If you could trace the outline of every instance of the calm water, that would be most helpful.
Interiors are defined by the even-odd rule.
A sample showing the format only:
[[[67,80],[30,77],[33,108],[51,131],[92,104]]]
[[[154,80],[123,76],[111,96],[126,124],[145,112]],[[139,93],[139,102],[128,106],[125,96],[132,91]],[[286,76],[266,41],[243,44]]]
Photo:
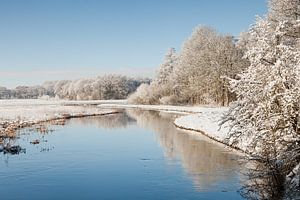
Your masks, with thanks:
[[[0,189],[1,199],[12,200],[75,199],[199,199],[242,199],[237,191],[241,183],[240,171],[243,167],[238,161],[238,156],[219,145],[198,134],[194,135],[176,129],[172,124],[172,115],[146,111],[129,110],[125,113],[98,117],[75,119],[69,120],[65,126],[50,126],[56,131],[46,134],[34,132],[29,134],[26,130],[21,131],[20,139],[11,142],[26,148],[26,152],[16,155],[0,154]],[[42,142],[37,145],[29,144],[33,139],[38,139]]]

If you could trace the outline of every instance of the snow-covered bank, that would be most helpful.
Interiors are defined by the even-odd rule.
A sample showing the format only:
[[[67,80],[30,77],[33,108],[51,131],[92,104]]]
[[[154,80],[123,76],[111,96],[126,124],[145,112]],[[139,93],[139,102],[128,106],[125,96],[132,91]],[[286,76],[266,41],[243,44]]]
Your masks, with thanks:
[[[108,101],[68,101],[34,100],[0,100],[0,137],[4,137],[8,135],[13,135],[17,129],[49,121],[61,119],[66,119],[70,118],[103,115],[119,112],[113,109],[103,109],[95,107],[89,106],[100,103],[105,103]]]
[[[226,108],[214,108],[198,114],[194,114],[178,117],[180,118],[175,119],[174,123],[176,127],[183,129],[188,130],[199,132],[214,140],[236,149],[241,150],[244,152],[248,152],[249,153],[246,148],[249,142],[249,140],[243,139],[245,140],[241,143],[237,144],[232,144],[231,140],[227,138],[229,138],[229,134],[230,128],[228,124],[226,123],[221,126],[220,123],[223,113],[228,109]]]
[[[96,107],[103,108],[134,108],[147,110],[162,111],[178,113],[192,114],[197,113],[204,113],[218,111],[223,111],[227,110],[227,107],[215,107],[195,106],[181,106],[161,105],[146,105],[126,104],[122,105],[118,104],[101,104]]]
[[[219,123],[223,112],[223,109],[215,109],[215,111],[209,112],[204,112],[200,114],[194,114],[180,117],[176,119],[175,119],[174,123],[177,127],[189,130],[198,131],[214,139],[222,142],[226,139],[228,131],[228,127],[225,126],[219,127]]]

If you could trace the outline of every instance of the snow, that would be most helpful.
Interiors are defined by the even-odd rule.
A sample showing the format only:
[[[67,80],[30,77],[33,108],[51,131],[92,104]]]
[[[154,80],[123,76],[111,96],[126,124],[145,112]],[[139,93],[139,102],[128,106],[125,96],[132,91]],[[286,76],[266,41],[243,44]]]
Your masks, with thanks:
[[[180,117],[176,119],[175,119],[174,123],[177,127],[185,129],[203,132],[204,134],[221,142],[222,142],[227,138],[227,134],[229,130],[228,127],[219,127],[220,120],[223,112],[223,109],[217,109],[216,107],[215,111],[209,111],[203,112],[200,114],[194,114]]]
[[[54,117],[61,114],[95,114],[103,111],[100,109],[94,109],[96,108],[87,105],[93,105],[101,103],[105,103],[109,101],[68,101],[42,100],[31,99],[27,100],[0,100],[0,121],[25,120],[33,121],[40,120],[46,120]]]
[[[57,119],[61,119],[75,117],[79,117],[110,114],[118,112],[116,110],[108,109],[101,109],[94,106],[89,106],[101,103],[106,103],[109,101],[57,101],[39,100],[33,99],[35,100],[0,100],[0,135],[4,135],[7,133],[6,129],[12,127],[16,129],[27,126]]]
[[[162,105],[148,105],[130,104],[126,104],[122,105],[116,104],[101,104],[97,106],[100,108],[134,108],[148,110],[161,111],[165,111],[177,113],[193,113],[212,112],[218,110],[222,110],[224,111],[228,109],[225,107],[218,107],[198,106],[182,106]]]
[[[14,106],[39,105],[84,105],[89,105],[108,104],[116,104],[114,103],[120,104],[124,104],[128,101],[126,100],[88,100],[84,101],[62,100],[48,99],[50,100],[38,99],[10,99],[4,100],[0,99],[0,107],[7,106],[11,106],[16,105]]]

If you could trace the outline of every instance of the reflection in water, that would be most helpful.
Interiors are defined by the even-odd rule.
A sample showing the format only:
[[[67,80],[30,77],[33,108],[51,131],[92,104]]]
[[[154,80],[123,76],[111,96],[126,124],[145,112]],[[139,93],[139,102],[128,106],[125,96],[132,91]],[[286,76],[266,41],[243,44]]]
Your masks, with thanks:
[[[175,160],[179,156],[186,171],[192,178],[194,180],[195,186],[198,190],[205,190],[216,184],[220,181],[225,180],[237,173],[240,164],[234,159],[238,156],[229,153],[221,146],[201,135],[197,134],[196,135],[188,134],[175,128],[172,122],[173,115],[151,111],[131,110],[127,111],[130,116],[136,119],[139,126],[149,129],[154,131],[159,142],[164,149],[166,157],[171,160]]]
[[[46,138],[47,134],[54,131],[51,127],[50,129],[49,126],[53,125],[52,122],[45,122],[45,123],[34,125],[33,127],[22,129],[24,130],[18,130],[14,136],[15,137],[11,137],[1,138],[0,145],[0,153],[17,154],[22,153],[26,153],[26,149],[25,149],[18,145],[18,139],[17,135],[21,135],[33,133],[39,133],[36,137],[38,139],[33,139],[33,141],[38,141],[42,143],[48,142]],[[76,118],[71,120],[67,120],[63,125],[67,125],[71,122],[80,125],[94,125],[100,128],[105,128],[109,129],[118,128],[125,128],[136,121],[125,113],[117,113],[119,114],[103,115],[104,116],[90,117]],[[41,151],[48,151],[54,147],[41,147]],[[29,143],[34,144],[32,141]]]
[[[126,128],[127,126],[132,124],[135,123],[135,119],[134,119],[130,117],[125,113],[119,113],[117,114],[104,115],[102,116],[92,117],[76,118],[71,120],[72,123],[75,123],[81,125],[94,125],[100,128],[114,129],[115,128]]]

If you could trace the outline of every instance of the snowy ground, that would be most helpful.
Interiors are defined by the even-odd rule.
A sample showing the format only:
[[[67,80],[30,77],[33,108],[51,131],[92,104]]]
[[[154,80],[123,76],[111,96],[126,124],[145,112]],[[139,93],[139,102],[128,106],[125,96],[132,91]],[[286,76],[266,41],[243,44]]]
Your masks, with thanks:
[[[0,121],[27,120],[32,121],[41,120],[45,120],[64,114],[93,114],[102,113],[103,109],[92,107],[88,105],[104,104],[108,102],[113,103],[110,101],[65,101],[47,100],[43,100],[29,99],[27,100],[0,100]],[[112,101],[120,103],[124,101]],[[103,110],[106,112],[108,110]]]
[[[47,121],[58,119],[62,119],[74,117],[80,117],[97,115],[101,115],[110,114],[118,111],[111,109],[102,109],[90,105],[96,105],[100,103],[104,104],[109,102],[107,101],[65,101],[43,100],[0,100],[0,136],[6,136],[10,132],[12,133],[16,130],[20,128]],[[116,103],[116,101],[109,103]]]

